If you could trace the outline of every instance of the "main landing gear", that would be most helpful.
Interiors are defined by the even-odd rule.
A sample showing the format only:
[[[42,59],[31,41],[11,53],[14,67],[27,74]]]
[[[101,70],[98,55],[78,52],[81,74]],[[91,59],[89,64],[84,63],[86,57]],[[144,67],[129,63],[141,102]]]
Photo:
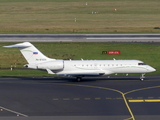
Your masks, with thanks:
[[[79,83],[81,81],[82,77],[76,77],[76,79]]]
[[[141,81],[143,81],[145,77],[145,73],[143,73],[140,78]]]

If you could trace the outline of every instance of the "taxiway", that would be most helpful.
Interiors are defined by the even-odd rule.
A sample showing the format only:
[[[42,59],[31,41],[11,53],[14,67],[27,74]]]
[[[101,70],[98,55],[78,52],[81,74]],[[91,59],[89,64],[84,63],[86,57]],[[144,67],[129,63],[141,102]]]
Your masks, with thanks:
[[[98,119],[100,118],[105,119],[109,118],[110,120],[127,119],[132,117],[137,120],[143,119],[148,120],[152,117],[155,120],[160,118],[159,114],[160,108],[160,95],[158,91],[160,90],[160,76],[145,76],[147,77],[145,81],[140,81],[138,76],[130,77],[132,76],[125,77],[121,77],[115,76],[117,77],[106,78],[108,77],[85,78],[80,82],[75,82],[74,78],[56,77],[1,77],[0,80],[0,116],[3,117],[9,116],[10,117],[16,117],[18,116],[26,118],[33,118],[38,116],[39,120],[45,116],[52,118],[59,116],[60,119],[65,116],[71,119],[71,115],[75,120],[83,117],[87,119]],[[124,94],[125,98],[122,98]],[[76,118],[73,117],[79,116]]]

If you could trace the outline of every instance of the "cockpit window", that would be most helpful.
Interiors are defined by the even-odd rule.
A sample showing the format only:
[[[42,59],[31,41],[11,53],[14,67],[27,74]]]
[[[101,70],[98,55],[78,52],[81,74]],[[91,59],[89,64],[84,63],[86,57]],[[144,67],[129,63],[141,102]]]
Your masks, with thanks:
[[[138,63],[138,65],[147,65],[144,63]]]

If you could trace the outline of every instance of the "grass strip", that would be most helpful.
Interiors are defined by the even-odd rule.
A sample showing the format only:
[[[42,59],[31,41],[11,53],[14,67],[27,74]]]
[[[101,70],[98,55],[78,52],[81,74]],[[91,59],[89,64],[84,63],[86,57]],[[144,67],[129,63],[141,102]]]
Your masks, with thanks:
[[[87,2],[84,0],[78,1],[80,0],[19,0],[14,0],[14,2],[11,0],[0,0],[0,33],[60,33],[159,33],[160,31],[159,21],[160,17],[159,14],[160,8],[160,4],[159,0],[106,0],[98,0],[100,1],[92,0],[88,0]]]

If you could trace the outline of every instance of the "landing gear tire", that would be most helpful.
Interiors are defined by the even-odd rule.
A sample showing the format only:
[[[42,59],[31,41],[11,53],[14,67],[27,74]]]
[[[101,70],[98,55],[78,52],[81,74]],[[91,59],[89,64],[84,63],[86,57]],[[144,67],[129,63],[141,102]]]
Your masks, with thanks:
[[[81,77],[77,77],[76,79],[79,83],[80,82],[82,78]]]

